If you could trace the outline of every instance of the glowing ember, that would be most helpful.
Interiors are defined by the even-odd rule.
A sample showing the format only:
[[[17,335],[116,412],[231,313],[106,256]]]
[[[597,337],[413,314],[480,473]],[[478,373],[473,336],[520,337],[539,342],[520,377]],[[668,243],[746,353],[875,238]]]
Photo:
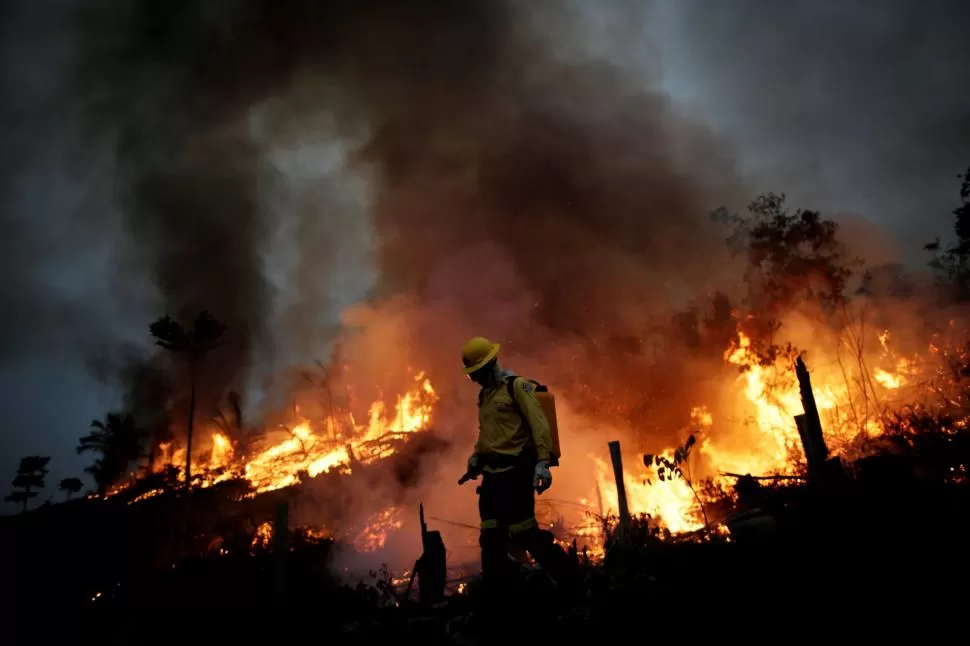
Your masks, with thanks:
[[[388,413],[382,401],[371,403],[367,424],[356,424],[350,415],[343,425],[349,432],[336,435],[317,432],[312,422],[304,421],[290,430],[290,437],[254,456],[244,466],[243,473],[258,493],[297,484],[304,473],[311,478],[338,468],[349,469],[354,462],[366,464],[393,454],[394,448],[384,440],[394,437],[403,437],[427,428],[437,396],[430,383],[422,373],[416,377],[416,388],[399,397],[392,413]],[[331,429],[335,426],[327,420],[321,425],[325,429]],[[344,434],[351,439],[340,439]]]
[[[153,489],[139,495],[127,503],[130,505],[161,494],[165,491],[163,489],[157,488],[158,489]]]
[[[401,510],[393,507],[382,510],[371,516],[366,522],[366,526],[353,541],[355,548],[360,552],[372,552],[384,547],[389,533],[403,526],[403,514]]]
[[[273,537],[273,525],[269,522],[262,522],[257,528],[252,540],[251,545],[253,548],[260,547],[268,547]]]

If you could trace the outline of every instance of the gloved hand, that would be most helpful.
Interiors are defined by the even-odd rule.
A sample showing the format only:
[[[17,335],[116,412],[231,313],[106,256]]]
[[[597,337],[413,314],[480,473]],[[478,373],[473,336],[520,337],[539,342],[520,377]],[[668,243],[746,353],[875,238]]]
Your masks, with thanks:
[[[552,483],[552,475],[550,471],[548,462],[544,460],[540,460],[536,465],[534,474],[533,485],[538,494],[542,494],[545,490],[549,489]]]
[[[478,478],[478,476],[481,472],[481,467],[479,458],[477,454],[473,454],[468,458],[466,472],[473,480]]]

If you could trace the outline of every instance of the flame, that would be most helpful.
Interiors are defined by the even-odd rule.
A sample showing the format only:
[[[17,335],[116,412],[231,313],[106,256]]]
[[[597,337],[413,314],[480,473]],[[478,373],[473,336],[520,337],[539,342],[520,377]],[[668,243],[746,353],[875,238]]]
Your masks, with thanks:
[[[267,521],[260,524],[257,528],[251,543],[251,547],[255,548],[260,547],[268,547],[270,544],[273,537],[273,524]]]
[[[673,534],[703,529],[705,522],[701,508],[705,496],[697,489],[701,479],[709,479],[722,486],[731,484],[724,474],[791,475],[804,472],[801,444],[794,416],[804,413],[799,387],[790,360],[782,359],[773,365],[764,366],[755,355],[750,337],[740,331],[737,338],[724,354],[725,361],[742,369],[733,386],[743,397],[737,404],[736,417],[746,420],[739,425],[726,419],[719,422],[705,406],[695,407],[690,414],[690,431],[698,440],[693,452],[682,466],[685,477],[661,480],[657,478],[656,463],[647,467],[636,455],[624,455],[624,485],[631,514],[648,514]],[[889,331],[878,334],[884,366],[871,369],[870,379],[849,372],[828,374],[823,370],[812,370],[813,390],[823,426],[823,434],[833,455],[843,454],[859,439],[877,437],[885,431],[880,411],[861,412],[860,393],[852,389],[854,384],[876,384],[865,391],[866,406],[875,404],[868,401],[872,389],[881,388],[880,396],[890,394],[904,387],[916,364],[910,358],[893,356]],[[596,495],[601,502],[599,512],[617,512],[618,500],[612,465],[598,456],[591,456],[596,466]],[[675,448],[668,447],[656,455],[673,462]]]
[[[210,470],[220,469],[230,465],[233,455],[232,443],[226,435],[217,432],[212,434],[211,438],[212,444],[211,455],[209,465]]]
[[[326,419],[321,425],[325,432],[319,432],[310,421],[304,420],[289,431],[290,437],[268,448],[251,458],[243,467],[243,475],[253,486],[257,493],[274,490],[298,483],[304,473],[311,478],[336,469],[351,469],[354,462],[365,464],[391,456],[395,448],[383,442],[386,438],[406,436],[428,428],[437,396],[429,380],[421,373],[415,377],[416,387],[399,397],[392,413],[388,414],[383,401],[375,401],[370,405],[366,424],[356,424],[351,415],[340,424],[341,420]],[[347,427],[350,439],[343,441],[344,433],[333,433],[334,428]]]
[[[216,430],[209,433],[208,445],[193,453],[193,485],[199,487],[206,487],[234,478],[244,477],[250,484],[255,494],[279,489],[299,483],[304,477],[313,477],[336,470],[351,471],[353,464],[367,464],[392,455],[396,449],[392,440],[406,440],[408,436],[428,428],[437,396],[432,385],[423,373],[419,373],[411,390],[399,396],[393,409],[389,410],[383,401],[375,401],[369,407],[366,423],[358,424],[350,413],[341,418],[330,417],[317,421],[303,419],[290,428],[272,429],[276,436],[287,436],[246,457],[238,455],[234,444],[225,433]],[[185,449],[169,442],[158,445],[159,465],[170,465],[176,469],[180,478],[184,478]]]
[[[805,412],[790,356],[766,366],[756,355],[751,338],[741,331],[723,354],[724,361],[740,370],[724,384],[723,401],[692,407],[682,438],[695,437],[685,460],[683,448],[665,446],[648,465],[633,445],[624,446],[624,487],[630,513],[649,515],[655,524],[673,534],[696,532],[706,526],[704,482],[711,481],[722,489],[729,488],[737,474],[792,475],[804,472],[802,448],[794,417]],[[210,431],[193,457],[198,469],[199,486],[209,486],[229,478],[246,478],[255,493],[277,490],[329,472],[346,472],[392,455],[401,441],[429,427],[438,397],[428,378],[418,373],[411,388],[397,397],[393,408],[380,399],[371,403],[361,423],[348,413],[316,419],[302,418],[295,406],[295,424],[266,431],[264,446],[244,452],[222,431]],[[915,383],[918,360],[896,356],[889,331],[878,334],[878,356],[867,356],[850,369],[809,361],[815,397],[827,444],[834,455],[849,453],[860,442],[884,433],[884,412],[893,398]],[[389,535],[403,526],[404,512],[393,506],[379,510],[345,535],[359,552],[370,552],[386,547]],[[619,508],[612,465],[602,455],[589,455],[594,471],[589,495],[577,502],[603,517]],[[584,553],[601,554],[603,523],[594,513],[572,529],[570,539],[556,537],[565,546],[575,537]],[[184,468],[185,449],[166,444],[158,446],[163,462]],[[253,545],[267,545],[273,533],[270,523],[258,527]],[[677,462],[673,477],[659,477],[658,469],[666,462]],[[929,347],[932,355],[946,355],[945,344],[938,340]],[[564,523],[551,523],[555,533],[564,530]],[[315,530],[321,538],[334,536],[329,531]],[[154,490],[141,495],[139,500],[161,492]],[[721,532],[725,529],[715,524],[709,530]]]
[[[366,522],[366,526],[353,541],[355,548],[360,552],[373,552],[384,547],[389,534],[403,526],[403,511],[396,507],[389,507],[372,515]]]
[[[904,378],[900,375],[891,373],[880,368],[876,368],[873,375],[875,380],[884,387],[888,389],[898,389],[906,383]]]

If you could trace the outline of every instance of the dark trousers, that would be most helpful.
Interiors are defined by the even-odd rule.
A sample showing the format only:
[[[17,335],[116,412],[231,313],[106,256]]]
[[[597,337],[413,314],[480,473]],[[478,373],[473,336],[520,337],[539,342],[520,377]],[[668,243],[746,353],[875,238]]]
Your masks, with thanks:
[[[480,542],[484,583],[490,588],[503,587],[513,581],[518,573],[518,565],[509,559],[509,548],[514,546],[527,551],[558,584],[566,584],[574,570],[574,564],[565,551],[555,541],[552,533],[539,527],[535,517],[535,503],[532,470],[525,467],[515,467],[510,470],[498,473],[484,473],[479,492],[479,507],[481,522]]]

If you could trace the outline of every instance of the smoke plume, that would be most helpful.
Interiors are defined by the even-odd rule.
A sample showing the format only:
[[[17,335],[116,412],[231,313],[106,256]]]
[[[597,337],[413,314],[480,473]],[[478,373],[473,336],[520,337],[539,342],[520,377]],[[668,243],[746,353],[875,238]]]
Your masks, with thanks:
[[[267,161],[269,152],[321,136],[322,114],[329,119],[326,133],[343,142],[351,167],[369,177],[380,294],[407,294],[413,308],[449,307],[446,339],[451,353],[464,335],[481,332],[505,337],[544,334],[593,345],[583,361],[610,357],[594,349],[614,337],[641,337],[643,323],[709,281],[720,244],[715,231],[704,234],[704,215],[732,183],[730,156],[716,136],[678,117],[665,97],[634,85],[624,71],[605,62],[565,63],[522,7],[502,2],[302,2],[281,4],[256,0],[218,8],[198,1],[87,8],[81,15],[82,49],[78,77],[87,99],[86,115],[93,134],[117,142],[119,197],[136,250],[147,255],[166,311],[185,317],[205,307],[228,324],[233,343],[219,352],[210,399],[268,354],[284,351],[287,337],[305,338],[308,318],[290,315],[275,322],[297,329],[266,329],[274,293],[266,277],[264,258],[277,222],[271,200],[279,194],[280,172]],[[326,251],[339,247],[345,226],[299,242],[298,255],[313,265],[314,244]],[[473,324],[527,293],[532,307],[478,331]],[[320,211],[302,216],[338,223],[325,196]],[[516,276],[500,292],[491,283],[504,273]],[[441,285],[441,267],[449,267],[451,285]]]

